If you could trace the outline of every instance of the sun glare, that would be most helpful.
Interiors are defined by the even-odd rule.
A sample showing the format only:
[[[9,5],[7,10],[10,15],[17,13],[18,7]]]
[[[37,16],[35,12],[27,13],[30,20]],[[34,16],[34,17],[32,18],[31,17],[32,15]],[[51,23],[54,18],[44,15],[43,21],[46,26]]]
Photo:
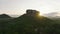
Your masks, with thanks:
[[[39,16],[43,15],[42,12],[39,11]]]

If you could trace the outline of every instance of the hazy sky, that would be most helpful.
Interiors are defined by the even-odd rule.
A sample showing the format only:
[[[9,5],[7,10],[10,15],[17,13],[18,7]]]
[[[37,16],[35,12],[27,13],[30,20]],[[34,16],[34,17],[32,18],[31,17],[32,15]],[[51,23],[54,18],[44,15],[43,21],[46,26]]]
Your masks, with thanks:
[[[14,15],[15,14],[16,15],[20,15],[24,13],[25,13],[26,9],[35,9],[41,12],[41,14],[43,14],[53,12],[59,12],[60,10],[60,0],[0,0],[0,14],[4,13]]]

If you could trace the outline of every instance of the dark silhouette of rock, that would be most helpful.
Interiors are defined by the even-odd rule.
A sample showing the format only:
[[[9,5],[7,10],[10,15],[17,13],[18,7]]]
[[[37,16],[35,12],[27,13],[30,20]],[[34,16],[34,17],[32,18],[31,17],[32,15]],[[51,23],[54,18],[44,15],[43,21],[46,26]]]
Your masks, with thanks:
[[[26,12],[27,15],[31,16],[35,16],[39,14],[39,11],[30,9],[29,8]]]

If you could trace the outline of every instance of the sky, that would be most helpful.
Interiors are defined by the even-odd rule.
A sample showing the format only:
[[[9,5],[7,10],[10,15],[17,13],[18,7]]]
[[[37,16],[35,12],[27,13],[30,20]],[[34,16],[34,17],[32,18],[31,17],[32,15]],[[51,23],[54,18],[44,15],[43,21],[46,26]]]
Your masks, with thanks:
[[[25,13],[27,9],[34,9],[40,11],[40,12],[42,15],[45,14],[53,12],[60,12],[60,0],[0,0],[0,14],[4,14],[15,15],[21,15]]]

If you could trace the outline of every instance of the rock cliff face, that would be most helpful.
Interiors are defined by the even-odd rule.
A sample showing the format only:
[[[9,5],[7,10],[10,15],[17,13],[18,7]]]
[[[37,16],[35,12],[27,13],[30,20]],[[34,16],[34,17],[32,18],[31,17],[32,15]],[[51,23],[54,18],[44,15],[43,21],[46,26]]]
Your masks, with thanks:
[[[26,12],[27,15],[30,16],[34,16],[39,14],[40,13],[36,10],[34,10],[28,9]]]

